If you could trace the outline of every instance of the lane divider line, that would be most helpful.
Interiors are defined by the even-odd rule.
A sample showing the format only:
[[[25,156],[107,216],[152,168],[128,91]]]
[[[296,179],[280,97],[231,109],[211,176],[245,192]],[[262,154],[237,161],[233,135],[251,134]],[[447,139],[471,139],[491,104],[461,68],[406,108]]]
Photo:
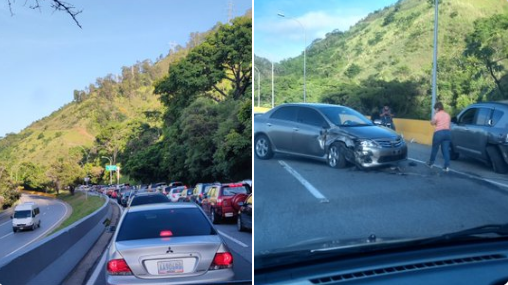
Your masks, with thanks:
[[[232,241],[238,244],[243,247],[248,248],[249,246],[242,242],[228,235],[221,231],[217,230],[218,232],[218,233]]]
[[[278,161],[283,167],[285,169],[299,181],[314,197],[318,199],[320,203],[328,203],[329,201],[322,193],[318,191],[315,187],[302,177],[299,173],[289,166],[286,162],[282,161]]]
[[[508,184],[504,184],[490,179],[480,177],[472,175],[462,172],[454,170],[450,168],[450,172],[454,172],[465,176],[469,178],[483,181],[499,186],[503,187],[508,188]],[[411,158],[408,158],[408,160],[425,164],[426,162],[419,160]],[[440,167],[435,165],[432,167],[436,167],[440,168]]]

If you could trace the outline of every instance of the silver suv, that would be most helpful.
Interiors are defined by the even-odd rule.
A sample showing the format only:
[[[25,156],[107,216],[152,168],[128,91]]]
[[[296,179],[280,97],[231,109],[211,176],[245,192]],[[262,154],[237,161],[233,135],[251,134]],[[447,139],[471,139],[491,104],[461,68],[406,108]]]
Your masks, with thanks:
[[[403,138],[394,131],[388,128],[374,125],[371,121],[358,112],[350,108],[337,105],[309,103],[282,104],[264,114],[256,115],[254,119],[254,134],[255,154],[260,159],[269,159],[276,153],[283,153],[318,159],[326,162],[330,167],[343,168],[350,162],[361,168],[366,168],[395,163],[407,159],[407,146]]]
[[[456,116],[452,120],[451,130],[452,134],[452,147],[451,158],[456,159],[462,154],[484,162],[492,166],[493,170],[498,173],[504,173],[508,172],[508,102],[489,102],[473,104],[467,107]]]

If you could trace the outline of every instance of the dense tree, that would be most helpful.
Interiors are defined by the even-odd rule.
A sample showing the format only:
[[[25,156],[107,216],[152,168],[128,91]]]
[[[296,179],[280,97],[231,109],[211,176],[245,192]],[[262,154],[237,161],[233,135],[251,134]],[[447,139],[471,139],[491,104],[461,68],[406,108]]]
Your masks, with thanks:
[[[505,90],[501,83],[500,79],[505,68],[503,64],[508,58],[508,13],[499,14],[492,17],[476,21],[474,25],[474,32],[466,37],[467,46],[465,52],[466,56],[473,56],[479,59],[483,64],[494,81],[502,97],[508,97],[508,90]]]

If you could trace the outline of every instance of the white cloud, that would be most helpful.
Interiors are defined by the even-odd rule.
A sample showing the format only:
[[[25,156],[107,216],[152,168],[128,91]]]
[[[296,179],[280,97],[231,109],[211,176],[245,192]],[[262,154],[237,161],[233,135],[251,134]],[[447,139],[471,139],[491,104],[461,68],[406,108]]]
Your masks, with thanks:
[[[278,61],[285,58],[298,56],[301,53],[304,42],[304,38],[305,34],[307,47],[314,39],[324,38],[326,34],[338,29],[344,32],[368,14],[364,11],[358,10],[349,10],[345,11],[310,11],[303,15],[296,18],[292,18],[287,14],[285,18],[272,16],[268,18],[257,18],[254,24],[255,44],[255,53],[259,55],[269,55],[273,60]]]

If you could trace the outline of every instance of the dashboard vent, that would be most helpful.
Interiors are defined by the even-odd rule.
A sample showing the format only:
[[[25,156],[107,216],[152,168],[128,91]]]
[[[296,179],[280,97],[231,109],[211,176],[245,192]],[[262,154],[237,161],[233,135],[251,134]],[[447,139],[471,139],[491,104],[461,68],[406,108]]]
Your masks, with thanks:
[[[486,255],[444,260],[409,264],[375,269],[353,272],[331,276],[312,279],[310,281],[314,284],[339,284],[343,282],[366,278],[379,276],[403,272],[419,270],[447,266],[465,264],[489,261],[496,260],[505,259],[506,255],[497,254],[493,255]]]

